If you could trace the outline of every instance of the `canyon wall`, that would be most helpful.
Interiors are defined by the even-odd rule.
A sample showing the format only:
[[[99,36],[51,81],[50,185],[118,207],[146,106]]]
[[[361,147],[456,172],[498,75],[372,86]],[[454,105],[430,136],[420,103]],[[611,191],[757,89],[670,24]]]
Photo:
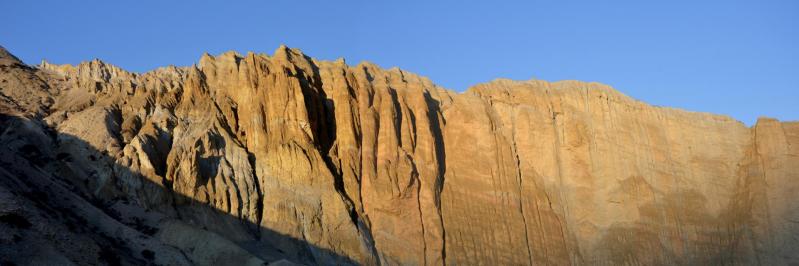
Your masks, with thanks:
[[[395,68],[386,70],[368,62],[350,66],[342,60],[318,61],[296,50],[281,46],[273,55],[225,53],[217,56],[203,55],[196,66],[166,67],[138,75],[97,60],[73,66],[44,63],[29,68],[3,49],[0,54],[0,110],[4,116],[1,128],[3,191],[16,201],[33,202],[29,208],[0,207],[2,215],[34,216],[36,198],[23,190],[70,195],[79,216],[103,217],[87,221],[123,240],[113,252],[130,252],[120,260],[132,263],[152,258],[131,245],[147,246],[161,264],[241,264],[286,260],[306,264],[427,265],[458,264],[648,265],[723,264],[799,264],[799,123],[762,118],[751,128],[725,116],[649,106],[599,83],[494,80],[459,94],[437,86],[426,78]],[[48,250],[68,261],[79,261],[74,252],[53,242]],[[43,230],[33,217],[34,229],[6,226],[12,230]],[[39,175],[40,183],[12,182]],[[55,192],[47,182],[63,183],[65,188]]]

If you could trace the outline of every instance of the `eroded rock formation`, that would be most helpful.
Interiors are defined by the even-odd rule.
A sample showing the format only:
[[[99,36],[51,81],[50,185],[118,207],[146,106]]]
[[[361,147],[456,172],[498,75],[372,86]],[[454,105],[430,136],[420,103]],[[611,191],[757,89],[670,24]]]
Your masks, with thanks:
[[[272,55],[226,53],[218,56],[204,55],[196,66],[166,67],[142,74],[131,73],[97,60],[73,66],[44,63],[31,68],[2,49],[0,56],[0,112],[0,149],[0,218],[0,228],[1,258],[29,262],[44,256],[88,265],[109,260],[135,265],[148,260],[163,264],[254,264],[282,260],[311,264],[422,265],[463,264],[643,265],[710,264],[799,264],[799,123],[762,119],[751,129],[729,117],[648,106],[599,83],[495,80],[459,94],[437,86],[427,79],[398,69],[385,70],[366,62],[351,67],[342,60],[332,62],[315,60],[294,49],[281,47]],[[64,246],[62,238],[72,239],[81,245]],[[81,222],[62,231],[70,218]],[[44,247],[21,252],[27,246]],[[47,208],[60,209],[55,216]]]

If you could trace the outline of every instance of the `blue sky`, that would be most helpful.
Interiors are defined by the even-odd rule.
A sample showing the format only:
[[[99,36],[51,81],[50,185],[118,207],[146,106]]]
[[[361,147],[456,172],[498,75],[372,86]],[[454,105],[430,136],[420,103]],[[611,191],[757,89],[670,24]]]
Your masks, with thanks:
[[[799,1],[787,0],[730,1],[518,1],[408,1],[384,3],[361,1],[254,1],[250,2],[208,1],[1,1],[0,6],[0,43],[27,63],[36,64],[43,58],[55,63],[76,63],[97,58],[133,71],[141,72],[169,64],[188,65],[195,63],[203,52],[215,54],[230,50],[272,53],[280,43],[302,49],[306,54],[319,59],[346,58],[350,65],[366,59],[387,68],[396,66],[428,77],[441,86],[460,91],[472,85],[497,78],[558,80],[573,79],[606,83],[628,95],[651,104],[730,115],[750,125],[761,115],[785,120],[799,120]]]

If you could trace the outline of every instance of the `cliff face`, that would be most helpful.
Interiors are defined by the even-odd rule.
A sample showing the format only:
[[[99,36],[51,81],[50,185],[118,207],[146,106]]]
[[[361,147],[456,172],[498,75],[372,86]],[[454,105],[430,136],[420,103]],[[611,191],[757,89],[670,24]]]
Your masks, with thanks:
[[[167,67],[142,74],[130,73],[97,60],[75,66],[43,64],[31,69],[3,50],[0,89],[2,160],[3,196],[32,205],[6,204],[0,215],[30,217],[32,228],[0,224],[10,232],[33,230],[41,234],[61,225],[48,225],[31,191],[70,196],[76,216],[102,217],[85,222],[122,241],[107,253],[128,254],[115,259],[132,264],[146,260],[172,264],[257,263],[282,259],[303,263],[340,264],[600,264],[778,264],[799,263],[799,123],[762,119],[751,129],[727,117],[649,106],[598,83],[499,80],[475,86],[461,95],[438,87],[427,79],[398,69],[384,70],[367,62],[351,67],[342,61],[318,61],[282,46],[272,55],[227,53],[217,56],[204,55],[195,67]],[[1,240],[52,246],[28,257],[52,255],[81,264],[74,252],[99,249],[106,237],[89,237],[84,247],[61,248],[58,240],[43,244],[27,238]],[[38,155],[28,156],[32,145]],[[70,237],[86,237],[79,231]]]

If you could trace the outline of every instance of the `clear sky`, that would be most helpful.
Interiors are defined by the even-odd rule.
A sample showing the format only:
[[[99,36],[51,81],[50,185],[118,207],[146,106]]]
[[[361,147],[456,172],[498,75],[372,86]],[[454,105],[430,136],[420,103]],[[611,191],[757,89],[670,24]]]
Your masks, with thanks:
[[[396,66],[428,77],[441,86],[460,91],[472,85],[497,78],[558,80],[573,79],[609,84],[626,94],[651,104],[730,115],[750,125],[761,115],[785,120],[799,120],[799,0],[710,1],[674,1],[380,1],[254,1],[250,2],[212,1],[0,1],[0,44],[29,64],[37,64],[44,58],[53,63],[76,63],[97,58],[133,71],[142,72],[166,65],[192,65],[204,51],[215,54],[230,50],[272,53],[281,43],[298,48],[318,59],[346,58],[350,65],[366,59],[386,68]]]

